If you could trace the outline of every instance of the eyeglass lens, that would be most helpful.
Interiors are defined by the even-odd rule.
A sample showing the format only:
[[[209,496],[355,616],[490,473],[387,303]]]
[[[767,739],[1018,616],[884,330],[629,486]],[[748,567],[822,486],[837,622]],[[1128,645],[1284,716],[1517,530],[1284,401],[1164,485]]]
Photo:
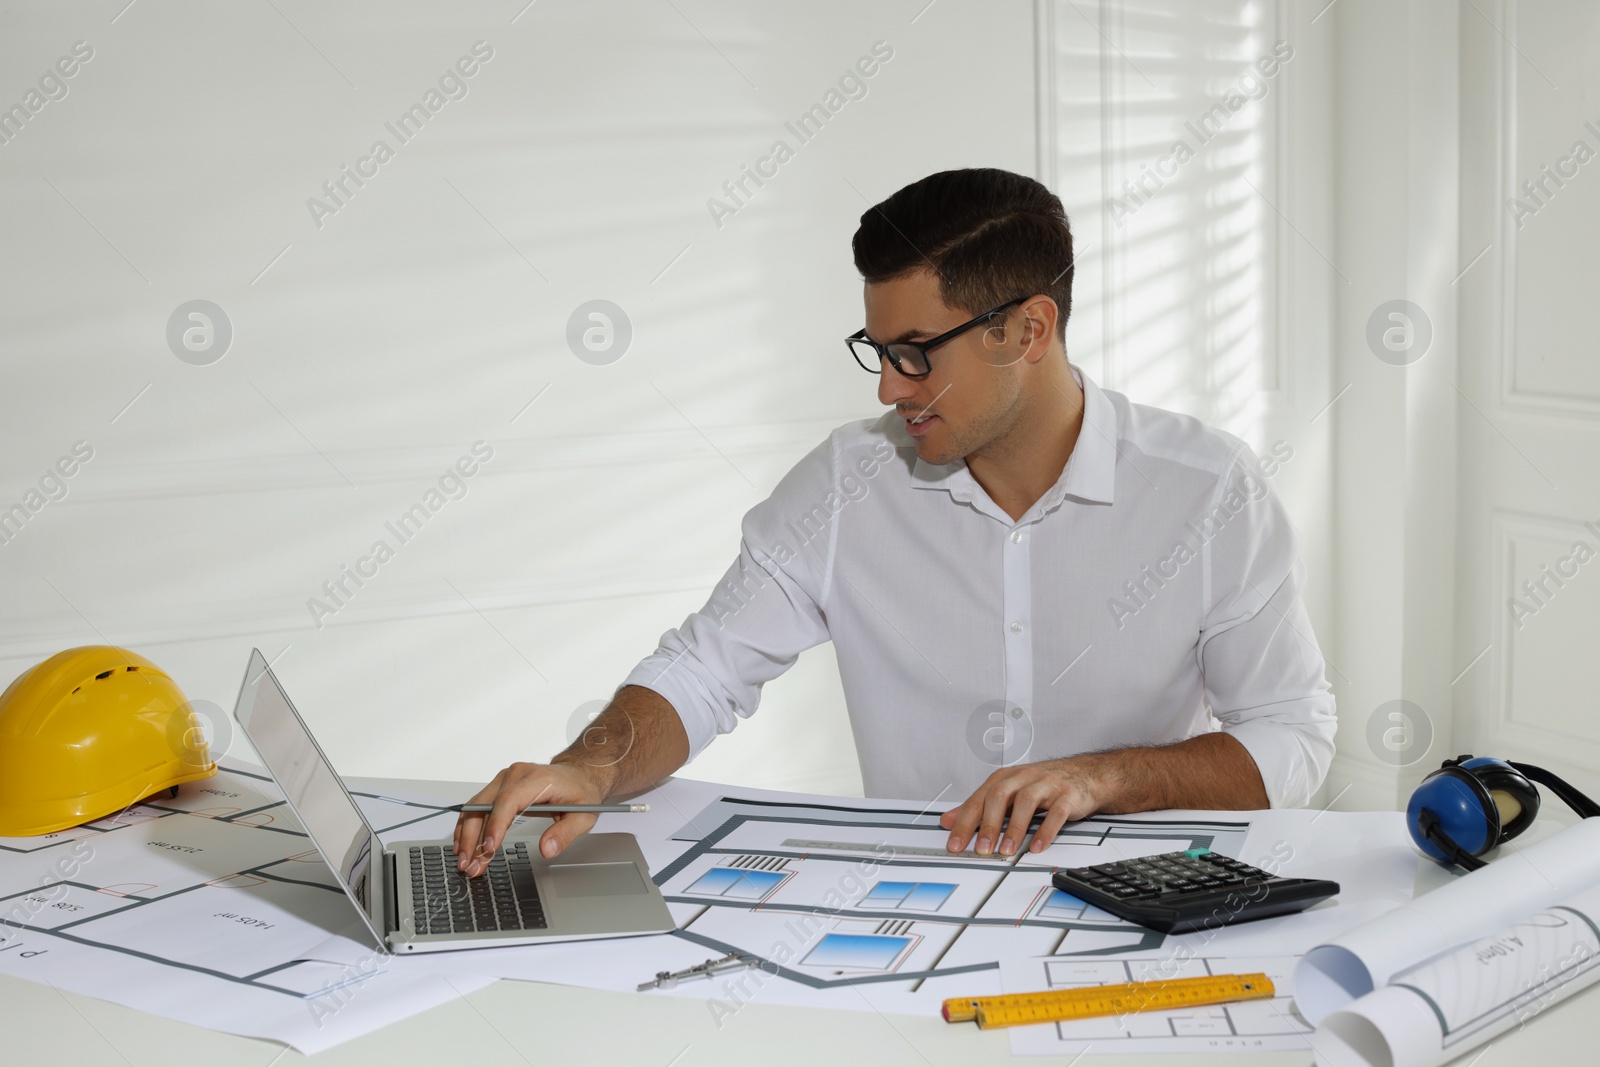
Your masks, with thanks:
[[[904,344],[893,344],[888,347],[890,361],[900,373],[918,376],[928,373],[929,365],[922,351],[915,346]],[[851,341],[851,348],[857,360],[863,368],[876,372],[881,370],[881,361],[877,350],[870,344],[861,340]]]

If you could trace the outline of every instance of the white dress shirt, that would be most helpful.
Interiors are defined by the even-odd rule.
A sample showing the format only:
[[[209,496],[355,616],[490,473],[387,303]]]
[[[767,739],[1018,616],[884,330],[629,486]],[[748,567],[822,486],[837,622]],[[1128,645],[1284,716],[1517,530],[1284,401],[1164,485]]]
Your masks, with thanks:
[[[992,501],[961,460],[942,466],[921,461],[897,414],[842,426],[801,460],[743,520],[741,552],[704,607],[668,633],[623,683],[649,687],[669,701],[683,721],[693,756],[757,709],[763,684],[786,671],[806,648],[833,640],[868,797],[962,800],[998,767],[1118,747],[1173,742],[1220,727],[1253,756],[1272,806],[1303,806],[1321,784],[1334,752],[1335,705],[1300,595],[1304,574],[1292,525],[1267,480],[1293,449],[1258,458],[1243,441],[1180,414],[1132,403],[1123,394],[1102,390],[1074,367],[1086,397],[1082,429],[1060,479],[1016,522]]]

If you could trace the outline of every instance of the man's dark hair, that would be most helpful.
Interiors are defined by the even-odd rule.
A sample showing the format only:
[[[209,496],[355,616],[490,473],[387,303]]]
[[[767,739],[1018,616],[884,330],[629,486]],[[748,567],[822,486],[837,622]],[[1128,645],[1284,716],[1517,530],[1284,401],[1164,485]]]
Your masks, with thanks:
[[[1014,298],[1042,294],[1053,298],[1058,308],[1057,335],[1063,338],[1070,311],[1074,261],[1071,229],[1060,200],[1037,180],[992,167],[941,171],[906,186],[863,214],[853,240],[854,263],[868,284],[891,280],[921,268],[931,269],[938,279],[943,303],[976,315]]]

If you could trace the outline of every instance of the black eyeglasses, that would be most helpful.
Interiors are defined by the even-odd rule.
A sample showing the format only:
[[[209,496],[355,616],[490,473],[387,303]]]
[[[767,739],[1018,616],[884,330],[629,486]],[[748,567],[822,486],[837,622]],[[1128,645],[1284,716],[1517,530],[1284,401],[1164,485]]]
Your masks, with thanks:
[[[964,332],[1001,314],[1024,301],[1028,297],[1019,297],[989,310],[954,328],[926,341],[920,342],[898,342],[886,345],[877,343],[866,336],[865,328],[845,339],[846,343],[858,364],[870,373],[880,374],[882,359],[886,358],[899,374],[909,378],[922,378],[932,372],[928,354],[931,350],[953,339]]]

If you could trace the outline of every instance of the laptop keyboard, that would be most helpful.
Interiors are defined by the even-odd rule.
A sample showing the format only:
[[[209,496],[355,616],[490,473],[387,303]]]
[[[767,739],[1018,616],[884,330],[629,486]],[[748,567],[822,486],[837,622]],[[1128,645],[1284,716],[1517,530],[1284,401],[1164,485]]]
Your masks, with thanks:
[[[482,875],[470,879],[457,869],[454,852],[438,845],[414,846],[408,849],[416,934],[441,934],[504,930],[531,930],[548,928],[537,891],[525,841],[507,845],[497,852]]]

